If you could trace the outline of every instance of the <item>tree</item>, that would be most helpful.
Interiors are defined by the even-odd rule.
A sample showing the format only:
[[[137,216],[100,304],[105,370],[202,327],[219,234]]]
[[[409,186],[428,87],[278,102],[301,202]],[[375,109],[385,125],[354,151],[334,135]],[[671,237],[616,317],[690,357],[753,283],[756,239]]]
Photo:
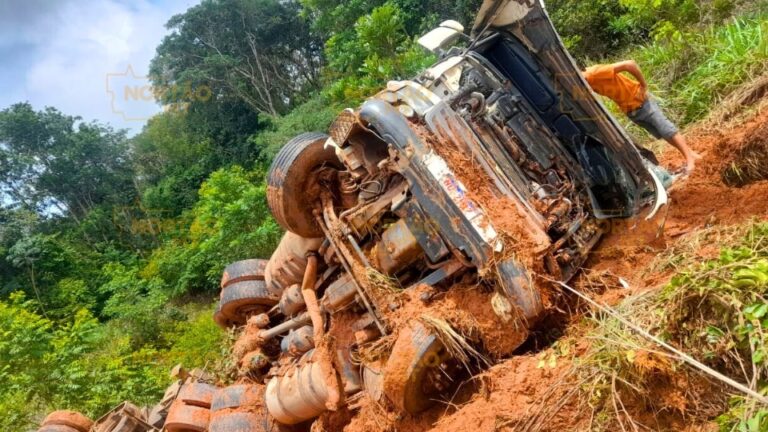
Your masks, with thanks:
[[[154,251],[141,275],[147,279],[160,278],[163,286],[175,296],[216,290],[222,271],[227,264],[237,260],[256,257],[268,258],[283,233],[270,215],[266,202],[266,190],[263,171],[247,171],[238,166],[216,170],[200,188],[200,199],[191,211],[188,231]]]
[[[389,2],[375,8],[368,14],[358,18],[353,28],[353,32],[342,32],[334,34],[326,43],[326,54],[328,61],[326,75],[334,81],[325,91],[333,100],[352,102],[356,102],[379,90],[389,79],[406,79],[418,72],[435,60],[434,56],[417,44],[414,38],[410,37],[405,27],[406,15],[394,2]]]
[[[210,139],[197,137],[189,130],[185,112],[165,112],[152,117],[139,135],[130,140],[137,178],[136,182],[142,196],[141,201],[145,213],[155,220],[177,217],[184,210],[191,208],[197,199],[197,191],[206,176],[221,163],[222,155],[213,149],[213,145]],[[146,231],[160,232],[161,228],[146,224]]]
[[[308,21],[298,15],[299,7],[295,1],[262,0],[207,0],[172,18],[166,25],[173,32],[166,37],[157,49],[157,54],[151,63],[150,74],[153,83],[160,91],[161,100],[165,103],[187,103],[194,105],[209,103],[217,104],[230,100],[238,100],[247,104],[253,111],[273,115],[285,113],[295,102],[304,98],[305,93],[319,88],[318,74],[322,59],[322,42],[310,32]],[[210,87],[212,98],[206,102],[195,98],[184,100],[184,93],[173,90],[179,88],[198,89],[204,86]]]
[[[68,116],[51,107],[36,112],[29,103],[18,103],[0,112],[0,192],[11,205],[18,205],[34,210],[43,215],[57,214],[73,218],[79,225],[89,212],[102,205],[123,205],[129,203],[136,194],[132,184],[133,172],[129,161],[127,141],[124,131],[115,131],[109,127],[94,122],[86,123],[79,117]],[[106,239],[107,233],[101,232],[102,236]]]

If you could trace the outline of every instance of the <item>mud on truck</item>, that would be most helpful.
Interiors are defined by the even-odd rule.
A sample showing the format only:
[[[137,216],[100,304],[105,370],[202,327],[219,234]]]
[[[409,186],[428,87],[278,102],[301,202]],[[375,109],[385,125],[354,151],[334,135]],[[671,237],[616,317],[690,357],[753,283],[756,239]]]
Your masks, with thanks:
[[[468,368],[486,366],[513,353],[547,309],[553,281],[568,281],[579,269],[604,232],[609,219],[654,214],[667,200],[660,168],[647,161],[590,90],[558,36],[540,1],[485,1],[468,38],[459,24],[450,20],[420,39],[421,44],[438,54],[440,61],[411,80],[388,82],[387,87],[357,108],[342,111],[326,133],[304,133],[288,141],[276,156],[268,173],[268,205],[275,219],[286,231],[270,260],[250,259],[229,264],[222,277],[220,303],[213,319],[222,327],[240,329],[233,353],[239,369],[239,382],[206,399],[210,416],[196,423],[171,410],[166,421],[166,430],[209,430],[213,432],[308,428],[316,418],[343,407],[352,412],[364,399],[394,412],[417,414],[439,400],[448,400]],[[261,409],[241,409],[251,402]]]
[[[506,357],[526,339],[528,330],[547,308],[547,281],[567,281],[576,273],[604,232],[607,220],[654,213],[667,200],[658,167],[642,157],[632,142],[591,92],[559,38],[540,2],[486,1],[464,47],[448,47],[464,29],[450,20],[420,39],[421,44],[438,53],[441,60],[412,80],[389,82],[386,88],[358,107],[341,112],[326,133],[306,133],[293,138],[279,151],[268,173],[268,203],[274,217],[287,232],[269,261],[249,260],[232,264],[224,274],[217,322],[223,327],[247,325],[237,347],[242,375],[265,383],[266,414],[282,425],[300,424],[363,397],[412,415],[449,396],[469,363]]]

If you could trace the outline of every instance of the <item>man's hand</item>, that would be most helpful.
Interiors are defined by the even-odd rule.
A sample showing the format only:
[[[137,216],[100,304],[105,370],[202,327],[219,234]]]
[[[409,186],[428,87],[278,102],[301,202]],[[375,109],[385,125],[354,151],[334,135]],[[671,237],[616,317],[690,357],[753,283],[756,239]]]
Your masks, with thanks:
[[[648,92],[648,89],[646,84],[642,83],[640,83],[640,89],[641,93],[643,96],[647,96]]]

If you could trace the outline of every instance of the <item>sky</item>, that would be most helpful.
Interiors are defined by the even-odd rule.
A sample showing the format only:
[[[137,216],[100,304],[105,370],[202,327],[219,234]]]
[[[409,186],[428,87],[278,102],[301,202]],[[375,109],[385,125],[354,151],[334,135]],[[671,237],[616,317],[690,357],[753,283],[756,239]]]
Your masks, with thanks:
[[[36,109],[52,106],[69,115],[80,115],[85,121],[95,120],[128,130],[131,135],[139,132],[149,117],[162,109],[152,98],[146,77],[150,60],[154,56],[156,47],[168,32],[164,25],[171,16],[183,12],[200,0],[0,0],[0,110],[15,103],[27,101]]]

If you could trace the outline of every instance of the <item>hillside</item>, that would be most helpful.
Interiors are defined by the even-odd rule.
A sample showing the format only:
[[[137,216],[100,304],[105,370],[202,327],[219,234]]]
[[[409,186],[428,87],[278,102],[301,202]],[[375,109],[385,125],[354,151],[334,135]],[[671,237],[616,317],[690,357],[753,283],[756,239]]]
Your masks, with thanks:
[[[405,79],[435,61],[414,42],[416,37],[448,18],[470,25],[480,1],[453,2],[396,0],[367,2],[207,0],[168,20],[169,34],[158,47],[148,75],[158,89],[213,87],[216,97],[191,99],[173,90],[158,94],[159,102],[170,109],[151,118],[137,136],[52,108],[37,110],[23,101],[0,111],[0,326],[0,430],[33,431],[47,412],[61,408],[77,410],[95,418],[125,399],[141,405],[155,404],[172,381],[167,372],[176,364],[205,368],[224,384],[233,381],[232,347],[236,335],[221,331],[212,320],[224,266],[239,259],[270,256],[283,233],[267,209],[265,172],[280,147],[299,132],[323,130],[343,107],[354,106],[392,79]],[[750,268],[768,257],[765,248],[768,183],[763,163],[768,145],[765,74],[768,63],[768,5],[765,1],[645,0],[598,1],[552,0],[546,5],[565,42],[581,66],[633,57],[640,64],[665,111],[683,128],[693,148],[705,155],[695,173],[673,189],[670,208],[651,222],[629,221],[614,226],[573,284],[710,365],[759,391],[765,391],[765,282],[741,291],[733,288],[734,267]],[[698,430],[767,430],[768,411],[695,371],[571,295],[558,297],[558,310],[515,355],[464,383],[454,400],[417,418],[401,418],[368,405],[355,415],[347,430]],[[656,151],[665,166],[681,165],[676,153],[619,117],[637,141]],[[252,69],[255,59],[272,70],[268,74]]]

